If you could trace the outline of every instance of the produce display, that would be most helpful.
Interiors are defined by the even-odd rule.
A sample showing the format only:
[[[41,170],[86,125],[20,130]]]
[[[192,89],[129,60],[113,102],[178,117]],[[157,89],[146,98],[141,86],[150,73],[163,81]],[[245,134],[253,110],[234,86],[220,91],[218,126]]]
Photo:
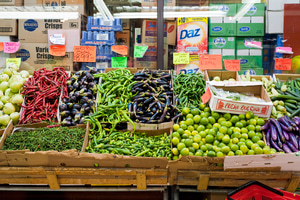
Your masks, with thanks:
[[[174,104],[173,99],[173,89],[171,81],[172,76],[168,73],[159,71],[143,70],[134,75],[133,80],[137,82],[133,85],[131,90],[132,94],[136,94],[133,98],[132,102],[128,104],[128,108],[132,119],[137,122],[146,123],[158,123],[169,122],[176,119],[180,114],[177,113],[181,111],[179,111]]]
[[[80,152],[83,144],[84,137],[86,130],[83,128],[75,128],[59,127],[57,128],[45,128],[31,129],[25,128],[17,131],[8,136],[3,146],[2,150],[19,150],[30,149],[30,151],[45,151],[52,150],[61,151],[66,150],[75,149]]]
[[[114,130],[118,123],[130,121],[135,128],[133,121],[129,118],[128,104],[134,95],[131,91],[132,87],[136,82],[133,81],[133,76],[129,70],[125,69],[120,69],[106,73],[93,74],[95,78],[100,78],[100,82],[97,86],[98,90],[97,108],[96,112],[91,115],[85,117],[85,120],[90,122],[92,127],[91,134],[98,133],[103,135],[104,133],[101,123],[108,123],[112,125],[111,132]]]
[[[70,79],[67,82],[68,93],[68,97],[63,98],[61,105],[59,105],[60,114],[61,118],[61,124],[64,126],[74,126],[78,124],[84,124],[84,116],[92,114],[95,109],[95,105],[97,90],[97,82],[94,78],[93,74],[97,72],[94,70],[90,70],[89,72],[85,71],[79,71],[72,75]]]
[[[236,81],[235,78],[231,78],[223,80],[220,80],[222,79],[218,76],[216,76],[212,78],[212,81],[219,81],[217,82],[222,81],[226,81],[224,82],[229,81]]]
[[[21,105],[23,102],[23,95],[19,93],[22,91],[24,82],[28,79],[29,75],[30,74],[26,71],[17,72],[17,66],[13,63],[9,63],[0,75],[0,126],[1,129],[7,128],[6,127],[10,121],[12,119],[14,124],[18,124],[20,116],[20,111]]]
[[[199,107],[201,109],[195,108],[191,109],[187,107],[182,110],[184,115],[181,121],[173,125],[172,141],[174,149],[172,149],[173,157],[173,161],[183,156],[191,155],[200,156],[218,157],[240,155],[268,154],[272,153],[276,153],[276,150],[267,146],[263,140],[263,135],[260,128],[265,124],[264,120],[253,115],[252,111],[248,111],[246,114],[234,115],[227,113],[223,114],[215,112],[211,112],[209,107],[202,103]]]
[[[171,142],[170,135],[166,134],[159,135],[155,136],[148,136],[144,133],[136,133],[131,134],[130,132],[123,132],[114,131],[110,134],[108,130],[104,132],[103,137],[98,138],[94,137],[90,142],[88,147],[86,147],[86,151],[90,153],[100,153],[104,154],[107,153],[113,154],[133,156],[152,157],[167,157],[170,161],[171,157]]]
[[[204,75],[200,73],[185,74],[181,73],[174,78],[174,84],[173,82],[174,88],[174,92],[176,96],[178,103],[178,108],[181,109],[184,107],[196,107],[202,103],[201,98],[201,97],[205,92],[206,80],[205,82]]]
[[[300,119],[299,117],[295,117],[291,120],[289,117],[285,116],[281,117],[276,120],[272,118],[262,127],[260,128],[264,131],[265,135],[265,140],[267,145],[272,147],[276,149],[277,151],[282,152],[288,153],[297,152],[300,150],[300,140],[299,133],[300,123]]]
[[[68,96],[68,92],[66,82],[69,78],[69,77],[63,68],[58,67],[53,69],[53,71],[47,70],[44,68],[38,70],[34,72],[33,76],[29,78],[27,82],[24,85],[24,89],[21,94],[23,94],[25,98],[25,105],[22,105],[23,111],[20,118],[19,124],[34,123],[40,122],[42,121],[57,122],[57,113],[59,100],[60,96],[64,98]]]

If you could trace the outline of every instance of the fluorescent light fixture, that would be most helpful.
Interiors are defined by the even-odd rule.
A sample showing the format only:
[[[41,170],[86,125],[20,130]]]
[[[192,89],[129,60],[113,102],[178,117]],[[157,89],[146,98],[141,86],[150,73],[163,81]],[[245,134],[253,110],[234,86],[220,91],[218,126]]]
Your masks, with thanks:
[[[103,0],[93,0],[93,2],[98,11],[99,11],[104,19],[105,20],[110,21],[114,21],[114,18],[107,7]]]
[[[0,12],[0,19],[77,19],[79,15],[78,16],[78,12]]]
[[[164,12],[164,18],[169,18],[188,17],[222,17],[226,16],[226,12],[220,11],[195,11],[193,12]],[[118,13],[114,14],[114,17],[117,18],[130,19],[149,18],[153,19],[157,18],[157,12],[121,12],[123,13]]]
[[[255,0],[249,0],[248,3],[242,5],[244,6],[242,8],[233,18],[234,21],[239,21],[249,10],[254,4]]]

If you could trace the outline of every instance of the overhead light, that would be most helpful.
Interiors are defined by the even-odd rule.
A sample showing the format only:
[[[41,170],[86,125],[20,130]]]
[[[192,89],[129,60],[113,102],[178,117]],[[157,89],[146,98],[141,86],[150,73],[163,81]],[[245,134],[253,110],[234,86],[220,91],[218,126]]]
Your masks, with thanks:
[[[164,12],[164,18],[168,18],[187,17],[224,17],[226,16],[226,12],[220,11],[195,11],[193,12]],[[157,12],[121,12],[123,13],[118,13],[114,14],[114,16],[115,18],[132,19],[147,18],[151,18],[152,19],[157,18]]]

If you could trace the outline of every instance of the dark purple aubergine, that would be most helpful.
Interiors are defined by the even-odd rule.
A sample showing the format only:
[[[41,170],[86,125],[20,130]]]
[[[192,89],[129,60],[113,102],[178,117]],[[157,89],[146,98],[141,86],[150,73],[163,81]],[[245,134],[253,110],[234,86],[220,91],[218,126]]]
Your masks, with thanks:
[[[293,152],[298,152],[298,150],[291,142],[287,141],[286,142],[286,143],[288,146],[292,151]]]
[[[279,137],[279,139],[283,142],[285,142],[285,139],[282,133],[282,129],[279,122],[276,120],[272,118],[270,118],[271,123],[274,125],[277,131],[277,133]]]
[[[266,145],[269,146],[270,146],[270,144],[271,132],[270,134],[271,129],[268,129],[265,134]]]
[[[281,124],[282,124],[289,129],[292,130],[293,127],[292,127],[286,119],[285,117],[280,117],[280,119],[279,117],[277,121]]]
[[[273,141],[277,141],[278,138],[277,131],[274,125],[270,123],[270,129],[271,137]]]
[[[65,110],[65,111],[60,112],[60,115],[63,117],[67,117],[71,115],[71,112],[69,110]]]
[[[277,143],[280,148],[282,148],[283,144],[281,140],[279,139],[278,138]]]
[[[81,109],[81,105],[77,104],[74,104],[73,106],[73,110],[74,109],[80,110]]]
[[[260,127],[260,130],[263,131],[264,130],[265,131],[269,129],[270,127],[270,123],[272,122],[268,121],[264,124],[264,125]]]
[[[291,125],[295,127],[297,126],[286,114],[284,117],[287,122]]]
[[[299,148],[299,147],[296,136],[292,133],[290,133],[289,136],[290,136],[290,140],[289,140],[298,150]]]
[[[276,149],[278,152],[282,152],[283,151],[278,145],[278,144],[271,139],[270,140],[270,146]]]
[[[68,108],[66,104],[64,103],[60,105],[59,108],[61,112],[67,110]]]
[[[282,129],[282,131],[284,131],[289,132],[293,130],[293,128],[291,125],[289,128],[283,124],[281,123],[279,123]]]
[[[300,126],[300,118],[297,116],[296,115],[293,119],[293,120],[297,126]]]
[[[69,98],[64,98],[63,101],[63,103],[69,103],[70,102]]]
[[[282,147],[285,153],[292,153],[292,151],[288,146],[287,144],[283,144],[283,147]]]
[[[284,130],[282,131],[284,138],[285,136],[286,141],[290,139],[289,134],[289,133]]]

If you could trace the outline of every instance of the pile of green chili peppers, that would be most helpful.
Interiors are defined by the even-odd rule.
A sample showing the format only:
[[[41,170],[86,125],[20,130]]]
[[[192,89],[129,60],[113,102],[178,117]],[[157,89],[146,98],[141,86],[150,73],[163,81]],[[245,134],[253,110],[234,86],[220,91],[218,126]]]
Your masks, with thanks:
[[[182,109],[184,107],[195,107],[199,106],[202,102],[201,97],[205,92],[206,83],[203,74],[197,73],[186,74],[180,73],[175,78],[173,82],[175,95],[177,96],[178,106],[179,109]]]
[[[105,130],[103,135],[98,137],[94,135],[86,149],[87,152],[91,153],[112,154],[133,156],[148,157],[167,157],[170,161],[171,157],[171,146],[170,137],[167,133],[155,136],[148,136],[144,133],[135,133],[131,134],[130,132],[126,132],[122,133],[123,132],[114,131],[111,133]]]
[[[136,82],[132,80],[133,76],[129,70],[125,69],[119,69],[104,73],[94,74],[94,78],[100,78],[100,81],[97,87],[99,93],[97,101],[97,110],[91,115],[85,117],[85,120],[90,122],[91,128],[91,134],[95,134],[103,136],[104,132],[103,128],[101,123],[108,123],[112,125],[110,133],[114,130],[118,123],[123,122],[130,122],[133,126],[135,131],[135,127],[133,122],[130,118],[130,115],[128,111],[128,104],[131,100],[134,95],[130,92],[132,87]]]

